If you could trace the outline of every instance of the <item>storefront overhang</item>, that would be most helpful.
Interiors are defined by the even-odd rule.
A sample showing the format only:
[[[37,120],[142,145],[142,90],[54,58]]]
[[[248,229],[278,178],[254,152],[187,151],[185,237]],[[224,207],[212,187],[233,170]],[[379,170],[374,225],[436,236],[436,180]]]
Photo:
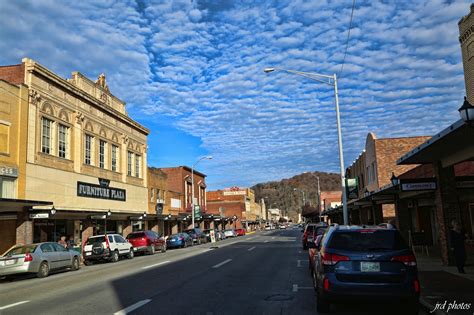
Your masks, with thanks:
[[[18,199],[0,198],[0,213],[3,212],[20,212],[24,210],[26,208],[30,208],[34,206],[46,206],[54,204],[52,203],[54,202],[46,201],[36,201],[32,200]]]
[[[474,161],[474,155],[474,128],[467,125],[463,120],[459,120],[433,137],[400,158],[397,162],[398,165],[407,164],[422,164],[437,163],[439,160],[444,168],[465,161]]]

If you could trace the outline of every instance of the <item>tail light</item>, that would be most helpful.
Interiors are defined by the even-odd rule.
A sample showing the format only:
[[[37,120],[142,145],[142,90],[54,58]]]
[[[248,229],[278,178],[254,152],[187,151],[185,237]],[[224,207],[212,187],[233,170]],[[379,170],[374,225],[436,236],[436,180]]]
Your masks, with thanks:
[[[420,289],[420,285],[419,280],[414,280],[413,284],[415,292],[419,294],[421,290]]]
[[[321,253],[322,257],[322,264],[325,265],[334,265],[338,263],[340,261],[348,261],[351,259],[347,256],[339,255],[336,254],[326,253],[322,252],[324,253]]]
[[[28,251],[25,255],[24,262],[29,262],[33,261],[33,257],[32,256]]]
[[[325,291],[329,291],[330,287],[330,283],[328,278],[324,278],[323,283],[323,288]]]
[[[404,263],[407,266],[416,266],[417,264],[415,256],[412,254],[409,255],[395,256],[390,260]]]

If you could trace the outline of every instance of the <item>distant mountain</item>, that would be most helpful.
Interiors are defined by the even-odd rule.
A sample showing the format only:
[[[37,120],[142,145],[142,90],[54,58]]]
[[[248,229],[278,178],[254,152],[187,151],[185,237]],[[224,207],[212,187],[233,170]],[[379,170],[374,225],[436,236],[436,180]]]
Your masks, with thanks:
[[[278,208],[295,221],[298,212],[299,214],[303,206],[303,197],[301,191],[294,191],[294,188],[305,191],[306,206],[316,206],[318,197],[317,194],[317,176],[320,180],[320,191],[336,190],[340,190],[340,174],[320,172],[306,172],[295,176],[289,179],[283,179],[280,181],[275,181],[257,184],[251,188],[255,191],[255,195],[256,201],[260,201],[264,197],[267,208]]]

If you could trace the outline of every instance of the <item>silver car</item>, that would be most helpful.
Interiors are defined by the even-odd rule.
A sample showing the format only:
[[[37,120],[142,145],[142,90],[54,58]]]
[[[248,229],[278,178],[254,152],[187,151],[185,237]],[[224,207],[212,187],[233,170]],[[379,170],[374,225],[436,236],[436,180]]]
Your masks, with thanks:
[[[80,254],[73,250],[69,250],[59,244],[51,242],[46,242],[27,245],[15,245],[5,252],[0,258],[0,276],[6,276],[23,273],[35,273],[40,278],[49,276],[50,270],[69,268],[72,270],[78,270],[80,267]]]

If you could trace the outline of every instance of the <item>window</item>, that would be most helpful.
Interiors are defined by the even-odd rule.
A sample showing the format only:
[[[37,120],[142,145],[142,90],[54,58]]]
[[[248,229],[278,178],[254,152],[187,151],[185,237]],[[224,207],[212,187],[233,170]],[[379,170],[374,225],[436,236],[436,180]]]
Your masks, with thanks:
[[[133,156],[132,152],[128,151],[127,158],[127,174],[128,176],[132,176],[132,156]]]
[[[140,168],[141,160],[141,156],[137,155],[135,155],[135,176],[137,177],[141,177],[140,174]]]
[[[0,153],[4,153],[8,154],[9,152],[9,130],[10,126],[5,123],[0,122]]]
[[[67,154],[68,154],[67,150],[68,140],[68,130],[69,128],[61,124],[59,124],[58,129],[58,156],[62,158],[67,158]]]
[[[41,121],[42,121],[41,142],[41,152],[43,153],[50,154],[51,152],[51,133],[52,121],[46,118],[42,117]]]
[[[105,168],[105,158],[106,142],[102,140],[100,140],[99,143],[99,167],[101,168]]]
[[[0,177],[0,188],[1,198],[7,198],[14,199],[16,198],[15,189],[15,178],[5,177]]]
[[[118,147],[116,145],[112,145],[111,152],[111,167],[112,171],[117,171],[117,155]]]
[[[92,149],[93,137],[89,135],[85,135],[85,158],[84,163],[88,165],[92,165]]]
[[[151,188],[150,191],[150,202],[153,202],[154,200],[154,188]]]

